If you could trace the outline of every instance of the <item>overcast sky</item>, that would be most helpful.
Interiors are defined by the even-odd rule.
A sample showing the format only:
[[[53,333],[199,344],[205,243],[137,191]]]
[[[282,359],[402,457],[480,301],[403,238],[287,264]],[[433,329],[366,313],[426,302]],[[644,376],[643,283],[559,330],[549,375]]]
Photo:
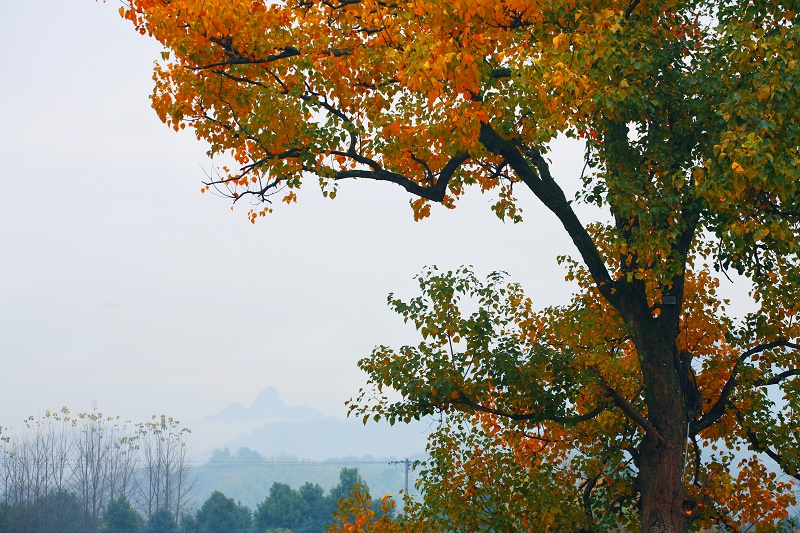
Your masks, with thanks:
[[[415,340],[407,326],[385,306],[387,292],[414,295],[413,277],[424,265],[474,265],[482,274],[497,268],[509,272],[542,305],[564,302],[570,293],[555,255],[574,252],[554,218],[524,193],[525,222],[517,226],[500,222],[489,209],[491,199],[473,191],[455,211],[434,208],[432,220],[414,223],[405,192],[394,185],[359,182],[345,185],[335,201],[323,199],[311,179],[296,205],[282,208],[253,226],[241,208],[231,212],[228,200],[198,193],[209,163],[204,147],[188,131],[177,134],[162,124],[149,106],[152,66],[161,49],[119,18],[117,0],[0,0],[0,163],[3,168],[0,211],[0,426],[20,427],[22,418],[65,405],[78,412],[97,404],[106,413],[136,420],[161,412],[188,421],[217,411],[234,400],[248,405],[265,386],[275,386],[288,404],[305,404],[332,415],[345,415],[344,403],[365,381],[355,364],[377,344]],[[574,191],[581,169],[581,148],[566,144],[553,153],[555,175]]]

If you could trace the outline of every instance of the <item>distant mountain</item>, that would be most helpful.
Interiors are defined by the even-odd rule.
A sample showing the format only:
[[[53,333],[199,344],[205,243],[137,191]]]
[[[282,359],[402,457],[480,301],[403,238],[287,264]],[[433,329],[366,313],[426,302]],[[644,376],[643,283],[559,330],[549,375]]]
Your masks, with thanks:
[[[400,424],[392,426],[385,422],[377,423],[371,421],[364,425],[359,419],[330,419],[299,423],[268,423],[248,433],[231,440],[226,446],[234,450],[245,447],[255,450],[265,456],[273,456],[282,453],[290,453],[305,459],[316,460],[324,460],[332,457],[355,456],[359,457],[368,455],[381,458],[401,458],[424,452],[426,437],[430,431],[427,422],[416,422],[412,424]]]
[[[307,406],[287,406],[281,398],[277,390],[273,387],[267,387],[260,393],[251,407],[247,408],[237,402],[232,403],[216,414],[204,418],[199,422],[210,421],[223,421],[227,423],[238,422],[250,422],[258,424],[277,422],[300,422],[325,419],[325,416],[320,412]]]
[[[300,460],[297,456],[283,454],[273,457],[263,457],[258,453],[245,447],[233,452],[227,448],[223,450],[215,450],[208,462],[195,468],[196,480],[194,506],[199,507],[216,489],[253,510],[266,498],[274,482],[285,483],[296,490],[305,483],[319,484],[326,492],[339,482],[339,473],[342,468],[357,468],[368,487],[372,496],[377,497],[390,493],[397,497],[404,488],[404,465],[387,460],[380,460],[373,457],[353,457],[333,458],[323,461]],[[418,495],[414,485],[417,478],[418,470],[412,467],[409,471],[409,492]],[[425,456],[410,456],[411,461],[422,460]]]
[[[237,402],[232,403],[217,413],[188,424],[192,431],[193,446],[198,453],[198,459],[206,459],[214,448],[229,448],[233,450],[246,447],[256,451],[265,456],[274,456],[283,453],[289,453],[304,459],[321,460],[334,457],[371,455],[375,457],[404,457],[424,452],[425,438],[429,432],[426,422],[390,426],[385,422],[363,424],[356,420],[327,417],[315,409],[303,405],[286,406],[275,387],[266,387],[249,408]]]

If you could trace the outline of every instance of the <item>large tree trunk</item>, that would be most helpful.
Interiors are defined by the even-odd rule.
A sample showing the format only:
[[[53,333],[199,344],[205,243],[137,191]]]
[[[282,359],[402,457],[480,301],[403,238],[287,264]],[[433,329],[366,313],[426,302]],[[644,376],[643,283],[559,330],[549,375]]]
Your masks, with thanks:
[[[633,326],[633,338],[640,357],[648,412],[647,419],[656,431],[648,430],[640,448],[638,486],[641,496],[641,516],[643,533],[684,533],[689,530],[697,505],[687,494],[684,488],[684,482],[687,416],[683,398],[675,335],[663,332],[664,328],[654,324],[654,319],[649,316],[642,321],[648,323],[643,327]]]
[[[552,177],[548,163],[537,149],[522,149],[496,132],[489,123],[482,123],[479,140],[488,151],[502,157],[526,185],[560,221],[579,253],[599,292],[619,313],[629,328],[640,358],[645,390],[647,433],[640,447],[638,486],[641,496],[642,529],[644,533],[684,533],[688,531],[697,510],[697,504],[687,496],[684,486],[684,451],[686,446],[688,421],[676,341],[683,294],[685,263],[675,263],[678,271],[671,280],[671,291],[677,302],[662,308],[659,317],[653,317],[644,282],[638,279],[613,279],[592,237],[580,221],[559,185]],[[631,173],[631,162],[636,160],[635,153],[630,150],[627,124],[609,122],[604,143],[617,147],[606,155],[605,163],[613,175],[615,167],[623,176]],[[684,228],[673,247],[686,261],[700,215],[685,207],[681,213]],[[624,235],[633,226],[628,217],[614,214],[618,227]]]

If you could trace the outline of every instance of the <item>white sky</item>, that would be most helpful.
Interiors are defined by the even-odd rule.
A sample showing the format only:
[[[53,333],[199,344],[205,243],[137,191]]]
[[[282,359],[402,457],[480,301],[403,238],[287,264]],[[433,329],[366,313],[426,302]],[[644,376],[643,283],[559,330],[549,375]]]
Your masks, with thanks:
[[[324,200],[311,179],[298,205],[282,208],[251,226],[241,208],[231,213],[228,201],[198,193],[209,163],[204,148],[189,131],[177,134],[162,124],[149,106],[152,66],[160,50],[156,43],[138,35],[118,14],[118,0],[0,0],[0,165],[0,426],[20,427],[22,418],[64,405],[83,411],[96,402],[105,413],[138,420],[159,412],[187,421],[215,412],[234,400],[248,405],[265,386],[275,386],[288,404],[305,404],[332,415],[345,415],[344,403],[365,381],[355,364],[377,344],[416,340],[384,303],[389,292],[414,295],[413,277],[424,265],[474,265],[482,274],[494,269],[507,270],[542,306],[566,301],[569,291],[554,256],[574,251],[552,217],[523,192],[526,222],[517,226],[501,223],[489,209],[491,199],[474,192],[453,212],[436,208],[431,221],[413,223],[406,193],[396,186],[361,182],[344,185],[335,201]],[[576,185],[581,167],[580,148],[554,153],[555,175]]]

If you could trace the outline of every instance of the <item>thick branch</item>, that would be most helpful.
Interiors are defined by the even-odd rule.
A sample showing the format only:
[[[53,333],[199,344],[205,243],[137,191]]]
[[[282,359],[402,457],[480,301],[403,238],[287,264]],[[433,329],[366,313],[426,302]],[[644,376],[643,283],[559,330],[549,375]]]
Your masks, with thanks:
[[[560,221],[578,250],[585,264],[588,268],[599,290],[612,305],[618,307],[620,299],[604,263],[592,239],[578,218],[562,190],[551,176],[548,163],[538,150],[525,148],[503,138],[488,123],[482,123],[479,140],[490,152],[500,156],[512,167],[517,175]]]
[[[785,340],[781,340],[772,342],[760,344],[744,352],[738,357],[730,376],[723,387],[719,398],[708,412],[698,420],[691,423],[690,428],[690,433],[694,435],[711,426],[725,414],[732,393],[738,383],[738,375],[742,364],[749,358],[764,351],[780,347],[790,348],[796,350],[800,349],[800,344],[795,343]],[[784,378],[794,374],[789,374],[783,378],[779,378],[778,382]],[[759,385],[773,384],[765,382]]]
[[[512,70],[509,68],[497,68],[490,71],[490,77],[494,79],[508,78],[512,76]]]
[[[591,493],[596,485],[602,474],[602,470],[597,476],[587,479],[583,492],[582,496],[584,509],[584,513],[587,519],[591,523],[593,520],[593,516],[591,502]]]
[[[606,390],[608,394],[619,408],[638,425],[659,442],[664,442],[664,440],[655,427],[640,413],[621,395],[616,391],[610,387],[606,386]]]
[[[798,471],[797,465],[787,463],[782,455],[773,450],[767,443],[759,439],[755,432],[749,428],[745,428],[744,420],[741,415],[737,410],[736,415],[739,422],[745,430],[745,434],[749,442],[754,450],[764,453],[777,463],[785,473],[800,481],[800,471]]]
[[[469,157],[469,153],[463,152],[452,157],[440,172],[438,178],[432,186],[423,186],[401,174],[386,170],[373,161],[361,161],[358,157],[354,157],[355,160],[369,165],[373,170],[356,169],[336,172],[333,179],[363,178],[394,183],[401,186],[413,195],[436,202],[441,202],[446,194],[448,182],[457,170]],[[356,154],[346,154],[351,157]]]
[[[625,16],[624,17],[626,20],[629,19],[635,9],[638,5],[640,1],[641,0],[632,0],[629,5],[625,12]]]
[[[779,384],[786,379],[795,376],[800,375],[800,369],[794,368],[796,369],[790,369],[780,373],[767,380],[763,379],[756,380],[754,383],[755,386],[766,386]]]
[[[488,413],[512,420],[519,421],[533,420],[534,421],[550,421],[565,425],[569,425],[590,420],[599,415],[606,407],[606,403],[601,403],[591,411],[581,415],[569,416],[543,415],[540,413],[512,413],[484,406],[469,399],[463,392],[459,392],[458,398],[448,401],[452,405],[462,405],[467,406],[477,411]]]
[[[222,66],[252,64],[262,64],[269,63],[286,58],[300,55],[300,51],[296,48],[292,46],[287,46],[279,54],[272,54],[262,59],[252,59],[239,56],[234,56],[227,60],[209,64],[191,68],[191,70],[196,70],[196,71],[209,69]]]
[[[679,271],[674,274],[671,280],[671,292],[675,295],[678,305],[668,306],[662,306],[660,319],[666,323],[664,327],[666,331],[675,331],[679,326],[684,296],[686,259],[690,254],[691,247],[695,237],[700,217],[697,205],[691,202],[682,209],[681,218],[683,228],[677,241],[675,249],[681,256]]]

